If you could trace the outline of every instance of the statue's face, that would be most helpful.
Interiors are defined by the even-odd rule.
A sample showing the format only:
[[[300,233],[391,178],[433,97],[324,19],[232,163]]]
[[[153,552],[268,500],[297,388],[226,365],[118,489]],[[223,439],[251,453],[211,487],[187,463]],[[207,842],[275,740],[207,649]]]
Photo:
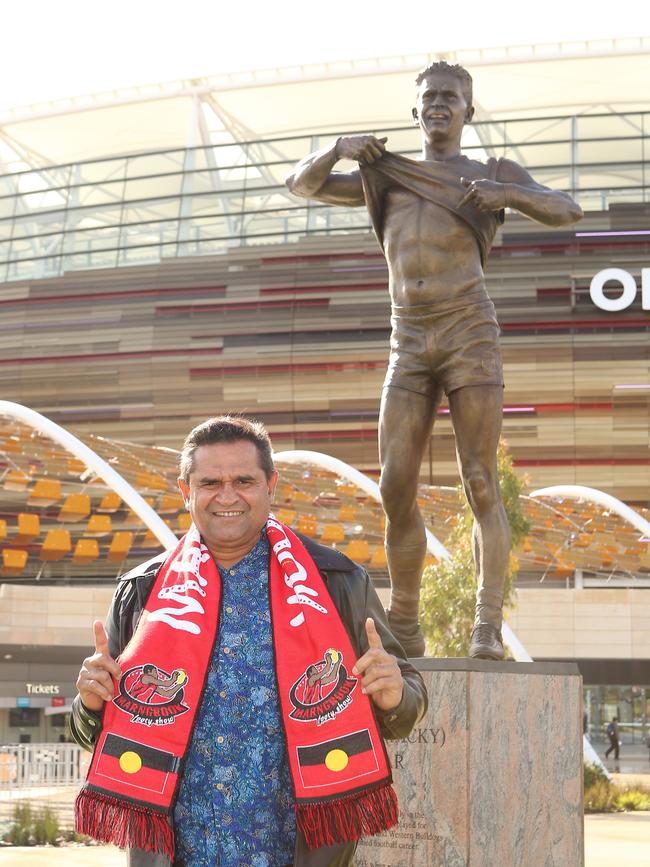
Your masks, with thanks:
[[[447,140],[460,142],[460,138],[464,124],[470,121],[475,110],[469,105],[460,80],[454,75],[447,73],[435,73],[424,79],[419,86],[416,107],[418,121],[423,134],[428,139],[436,141]]]

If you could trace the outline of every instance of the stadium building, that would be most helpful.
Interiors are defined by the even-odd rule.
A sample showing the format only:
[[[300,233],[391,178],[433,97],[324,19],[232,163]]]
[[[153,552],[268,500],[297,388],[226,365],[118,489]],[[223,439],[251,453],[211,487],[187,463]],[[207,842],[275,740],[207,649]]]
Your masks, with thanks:
[[[388,148],[412,156],[419,152],[419,132],[409,121],[416,72],[438,57],[410,56],[219,76],[120,91],[0,112],[0,399],[35,409],[85,441],[142,494],[175,534],[183,531],[185,517],[174,491],[174,453],[192,424],[223,410],[244,411],[265,421],[277,450],[322,452],[376,478],[379,397],[388,355],[389,315],[386,266],[363,208],[343,209],[295,199],[283,181],[297,160],[343,133],[370,132],[388,136]],[[521,552],[517,604],[508,621],[533,658],[578,660],[584,679],[588,729],[597,738],[613,714],[622,719],[624,740],[638,741],[650,732],[650,524],[650,111],[645,78],[649,38],[446,53],[444,59],[466,65],[474,77],[476,120],[466,131],[463,152],[478,159],[506,156],[524,165],[539,182],[571,193],[586,213],[579,225],[551,230],[509,212],[487,263],[488,287],[501,323],[506,387],[503,431],[517,468],[528,476],[530,492],[550,486],[585,486],[610,494],[540,493],[526,503],[533,530]],[[87,653],[92,617],[104,614],[116,575],[152,554],[160,540],[101,474],[5,408],[0,414],[0,538],[3,572],[0,588],[0,742],[54,739],[72,695],[79,662]],[[306,457],[283,468],[282,517],[367,564],[380,586],[385,584],[380,509],[342,470],[326,469]],[[443,541],[457,505],[453,430],[443,405],[422,470],[422,498],[431,530]]]

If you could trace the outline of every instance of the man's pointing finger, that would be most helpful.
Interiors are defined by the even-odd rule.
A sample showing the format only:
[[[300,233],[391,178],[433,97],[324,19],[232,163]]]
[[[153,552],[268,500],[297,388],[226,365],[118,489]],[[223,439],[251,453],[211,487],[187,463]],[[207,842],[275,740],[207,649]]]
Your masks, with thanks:
[[[109,654],[108,645],[108,638],[103,624],[101,620],[95,620],[93,623],[94,638],[95,644],[95,651],[107,655]]]
[[[380,637],[376,629],[373,618],[369,617],[366,619],[365,626],[370,650],[374,648],[378,649],[383,649],[383,645]]]

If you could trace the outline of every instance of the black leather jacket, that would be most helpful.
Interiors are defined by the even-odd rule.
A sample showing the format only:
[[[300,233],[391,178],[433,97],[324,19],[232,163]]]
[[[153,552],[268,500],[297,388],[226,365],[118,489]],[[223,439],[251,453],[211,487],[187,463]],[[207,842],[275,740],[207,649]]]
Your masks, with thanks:
[[[365,621],[368,616],[373,618],[385,649],[396,657],[404,680],[403,697],[399,707],[387,712],[374,708],[381,732],[386,739],[405,738],[427,710],[426,690],[421,676],[405,657],[401,646],[390,632],[383,607],[365,570],[337,551],[323,546],[304,536],[300,537],[326,583],[333,601],[349,634],[356,653],[359,657],[368,649]],[[158,571],[166,558],[168,551],[162,553],[135,568],[120,578],[106,622],[110,656],[117,658],[131,638]],[[94,713],[85,708],[78,695],[72,703],[71,731],[75,741],[85,748],[92,751],[101,730],[101,713]],[[303,851],[294,863],[303,867],[351,864],[352,848],[349,859],[339,854],[325,861],[318,854],[321,850]],[[151,853],[131,852],[129,862],[134,867],[164,867],[169,861]]]

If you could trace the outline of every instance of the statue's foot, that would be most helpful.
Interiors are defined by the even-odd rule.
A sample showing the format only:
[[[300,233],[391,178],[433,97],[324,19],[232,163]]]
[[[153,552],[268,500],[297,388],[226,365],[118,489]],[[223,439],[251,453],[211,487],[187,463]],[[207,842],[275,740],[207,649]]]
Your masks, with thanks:
[[[416,620],[406,619],[396,614],[390,610],[386,610],[389,625],[394,636],[402,646],[405,652],[407,657],[421,657],[425,655],[425,640],[421,630],[420,625]]]
[[[496,660],[502,660],[504,657],[504,652],[502,636],[500,630],[493,625],[488,623],[479,623],[474,628],[472,632],[469,652],[469,656],[473,658]]]

